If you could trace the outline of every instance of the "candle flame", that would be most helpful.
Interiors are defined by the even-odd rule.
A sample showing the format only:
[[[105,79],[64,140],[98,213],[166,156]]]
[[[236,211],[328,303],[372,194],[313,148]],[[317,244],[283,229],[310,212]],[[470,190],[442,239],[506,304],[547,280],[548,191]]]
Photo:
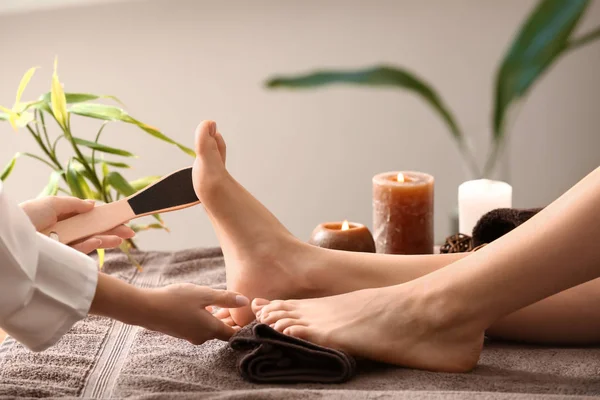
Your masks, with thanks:
[[[402,183],[403,182],[405,181],[405,177],[404,176],[400,171],[397,176],[397,181]]]
[[[341,228],[342,231],[349,230],[349,224],[347,220],[344,220]]]

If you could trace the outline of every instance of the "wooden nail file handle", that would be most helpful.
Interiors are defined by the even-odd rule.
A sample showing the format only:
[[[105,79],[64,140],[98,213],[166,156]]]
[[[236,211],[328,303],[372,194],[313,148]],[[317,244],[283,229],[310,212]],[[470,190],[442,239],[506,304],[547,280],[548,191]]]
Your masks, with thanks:
[[[67,219],[60,221],[51,227],[41,232],[46,235],[51,235],[54,231],[58,236],[58,240],[65,245],[87,237],[105,232],[131,220],[137,217],[126,199],[122,199],[114,202],[97,206],[89,212],[77,215]]]

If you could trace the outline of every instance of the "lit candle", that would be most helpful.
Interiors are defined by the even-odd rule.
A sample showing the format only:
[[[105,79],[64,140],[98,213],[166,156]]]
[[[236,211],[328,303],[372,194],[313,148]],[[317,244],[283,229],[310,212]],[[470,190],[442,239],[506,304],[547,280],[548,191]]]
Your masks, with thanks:
[[[506,182],[482,179],[464,182],[460,185],[458,192],[459,216],[459,233],[465,234],[471,236],[474,227],[482,216],[493,209],[502,208],[512,208],[512,187]]]
[[[434,179],[431,175],[419,172],[408,171],[404,172],[389,172],[376,175],[373,179],[373,228],[377,252],[389,254],[432,254],[434,243],[433,219],[434,211]]]
[[[375,244],[371,233],[367,227],[361,224],[345,221],[341,222],[332,222],[320,224],[313,231],[309,243],[316,246],[338,250],[375,253]]]

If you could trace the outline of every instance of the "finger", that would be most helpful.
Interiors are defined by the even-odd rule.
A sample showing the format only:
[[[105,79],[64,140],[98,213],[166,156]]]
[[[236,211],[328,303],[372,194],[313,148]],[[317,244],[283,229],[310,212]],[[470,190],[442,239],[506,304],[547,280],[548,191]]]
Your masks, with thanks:
[[[95,207],[93,201],[88,201],[84,200],[74,197],[64,197],[52,196],[47,198],[48,203],[54,210],[59,220],[67,218],[74,215],[91,211]]]
[[[95,238],[91,238],[75,244],[70,245],[72,248],[85,254],[88,254],[97,249],[102,245],[102,241],[99,239]]]
[[[135,232],[129,227],[125,225],[120,225],[108,231],[102,233],[101,235],[116,236],[117,236],[123,239],[129,239],[134,237],[135,236]]]
[[[234,322],[232,317],[226,317],[228,318],[220,319],[220,320],[227,325],[232,327],[236,326],[236,323]]]
[[[212,314],[216,317],[222,320],[231,316],[230,312],[228,308],[220,308],[219,310]]]
[[[246,306],[250,304],[250,302],[248,298],[244,296],[237,293],[225,290],[217,290],[209,288],[200,288],[205,291],[205,297],[207,304],[227,308],[236,308]]]
[[[93,238],[101,240],[101,242],[100,247],[105,249],[114,248],[118,247],[123,241],[124,240],[120,237],[116,236],[102,235],[97,235],[93,237]]]
[[[230,339],[235,332],[235,331],[232,327],[213,317],[212,318],[213,322],[212,327],[213,336],[217,339],[226,341]]]

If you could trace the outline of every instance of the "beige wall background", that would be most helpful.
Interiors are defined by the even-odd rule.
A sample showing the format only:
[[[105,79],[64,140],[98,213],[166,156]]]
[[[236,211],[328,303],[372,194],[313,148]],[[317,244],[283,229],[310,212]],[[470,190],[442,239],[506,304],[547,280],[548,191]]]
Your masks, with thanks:
[[[229,144],[229,168],[234,176],[272,210],[293,233],[306,240],[314,226],[323,221],[348,219],[371,225],[371,176],[385,170],[410,169],[427,171],[436,177],[436,235],[439,242],[450,233],[449,215],[456,205],[457,187],[466,178],[456,147],[439,119],[415,96],[395,91],[339,87],[307,92],[268,91],[261,85],[271,74],[302,72],[318,67],[360,67],[382,62],[406,66],[431,82],[451,107],[483,160],[489,139],[493,77],[498,63],[516,30],[536,1],[417,0],[316,0],[294,1],[268,0],[148,0],[0,15],[0,37],[4,38],[0,68],[0,104],[10,106],[20,77],[30,66],[41,66],[25,95],[29,100],[48,90],[54,56],[59,55],[59,74],[67,91],[114,94],[122,99],[133,116],[162,129],[168,135],[191,146],[195,126],[202,119],[215,119]],[[539,206],[550,202],[600,163],[600,44],[595,43],[562,59],[532,92],[511,132],[507,155],[508,179],[513,186],[515,207]],[[105,128],[104,143],[131,150],[141,156],[125,175],[130,178],[163,174],[190,165],[193,159],[131,127],[113,124]],[[155,232],[140,234],[140,243],[144,248],[166,250],[218,244],[202,206],[164,216],[173,233]],[[29,159],[19,159],[15,172],[4,185],[17,201],[37,195],[49,177],[47,167]],[[14,132],[5,124],[0,125],[0,163],[5,164],[16,151],[38,151],[27,131]],[[73,124],[79,136],[92,138],[99,124],[74,117]],[[600,1],[594,1],[580,30],[585,31],[600,24]],[[63,146],[63,160],[69,153]]]

